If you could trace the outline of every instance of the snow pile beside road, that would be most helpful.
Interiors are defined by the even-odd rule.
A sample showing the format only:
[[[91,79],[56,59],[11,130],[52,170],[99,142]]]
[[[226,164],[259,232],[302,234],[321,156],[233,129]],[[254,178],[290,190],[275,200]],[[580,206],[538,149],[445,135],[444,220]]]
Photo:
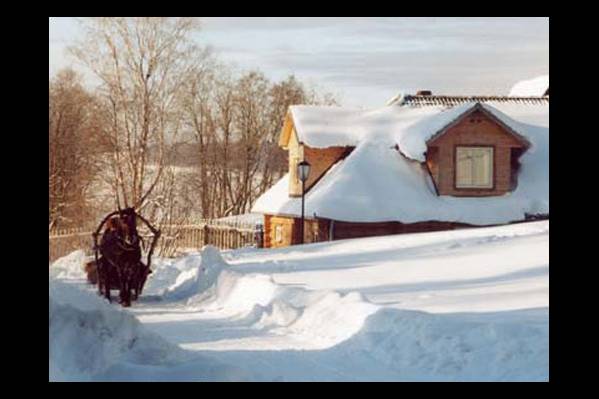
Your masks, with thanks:
[[[65,279],[86,279],[86,274],[84,270],[85,264],[88,258],[83,250],[76,250],[65,256],[58,259],[51,264],[50,267],[49,275],[54,278]]]
[[[270,305],[276,297],[279,287],[273,280],[271,276],[254,274],[244,275],[233,272],[223,271],[218,278],[214,286],[204,292],[190,299],[189,303],[194,304],[201,305],[202,309],[209,311],[222,310],[229,314],[240,315],[247,315],[257,307],[265,307]]]
[[[216,284],[219,274],[228,266],[221,256],[219,251],[215,246],[207,245],[202,250],[200,256],[192,255],[184,258],[179,262],[175,263],[173,266],[181,271],[172,285],[166,288],[163,294],[163,298],[171,300],[180,300],[201,294],[209,288]]]
[[[392,371],[403,381],[548,381],[548,308],[489,313],[472,313],[436,314],[387,308],[379,311],[368,318],[360,332],[334,350],[341,353],[367,354]]]
[[[167,342],[157,335],[146,330],[140,322],[131,314],[117,307],[111,305],[90,291],[85,291],[69,284],[50,279],[49,284],[49,378],[54,381],[58,380],[81,381],[90,380],[120,363],[162,364],[174,361],[182,356],[183,351],[175,345]]]
[[[281,286],[274,281],[271,275],[247,273],[227,270],[229,265],[225,262],[216,248],[207,245],[199,255],[189,255],[164,268],[161,274],[166,275],[168,269],[180,270],[174,282],[164,291],[163,298],[174,301],[183,301],[188,308],[194,308],[206,313],[218,313],[238,320],[243,319],[257,329],[269,330],[274,334],[287,335],[308,343],[311,348],[326,348],[345,340],[360,330],[366,318],[377,310],[378,306],[368,303],[360,293],[341,294],[333,291],[309,291],[302,288]]]
[[[358,292],[343,294],[332,291],[309,291],[302,288],[280,286],[274,281],[272,276],[259,274],[245,274],[227,271],[222,271],[214,285],[188,299],[187,305],[192,305],[204,312],[213,312],[237,319],[243,319],[255,329],[267,330],[272,334],[291,337],[295,340],[303,342],[312,349],[326,348],[337,344],[349,338],[360,330],[368,316],[380,308],[370,303]]]
[[[486,228],[348,240],[263,251],[222,252],[210,247],[175,260],[157,259],[143,296],[132,308],[123,309],[117,304],[107,304],[90,286],[68,277],[75,274],[76,256],[59,261],[57,273],[67,277],[60,281],[50,278],[50,380],[135,381],[544,381],[548,379],[548,258],[549,221]]]
[[[354,292],[343,295],[336,292],[325,292],[317,299],[306,303],[301,314],[296,321],[289,325],[287,330],[293,337],[310,342],[314,348],[327,348],[346,340],[355,334],[362,328],[367,317],[378,310],[379,306],[369,303],[360,293]]]
[[[280,285],[269,275],[221,270],[214,284],[186,298],[186,309],[196,309],[209,320],[214,320],[212,315],[229,320],[238,328],[274,337],[281,359],[273,357],[272,362],[284,361],[284,357],[295,351],[313,351],[305,356],[313,361],[322,363],[322,367],[341,368],[341,364],[354,364],[357,374],[331,376],[323,375],[322,380],[359,380],[364,367],[369,370],[368,379],[403,381],[546,381],[548,377],[548,308],[520,309],[495,312],[433,314],[419,311],[390,308],[369,302],[363,294],[354,291],[345,294],[332,290],[308,290],[298,286]],[[259,344],[248,341],[243,350],[264,350]],[[292,373],[279,375],[282,380],[295,378]],[[493,241],[511,236],[492,235]],[[213,257],[213,265],[220,265],[219,257]],[[215,342],[205,348],[214,350]],[[234,356],[224,358],[230,363]],[[203,334],[212,334],[206,330]]]

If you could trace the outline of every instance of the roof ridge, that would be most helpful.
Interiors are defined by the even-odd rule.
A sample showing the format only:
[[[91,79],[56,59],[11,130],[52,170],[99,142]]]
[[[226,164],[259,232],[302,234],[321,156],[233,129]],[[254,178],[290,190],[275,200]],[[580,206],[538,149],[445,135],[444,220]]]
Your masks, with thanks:
[[[394,103],[400,105],[419,106],[440,105],[455,105],[470,102],[508,102],[524,104],[549,104],[549,96],[519,96],[497,95],[417,95],[407,94],[401,98],[401,101]]]

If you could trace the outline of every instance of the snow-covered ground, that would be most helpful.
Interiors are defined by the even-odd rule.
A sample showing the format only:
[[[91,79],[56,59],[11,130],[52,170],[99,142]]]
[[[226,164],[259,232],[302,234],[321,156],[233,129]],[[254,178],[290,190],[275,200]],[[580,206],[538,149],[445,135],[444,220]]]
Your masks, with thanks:
[[[541,221],[507,226],[337,241],[271,250],[249,249],[220,252],[212,247],[176,260],[159,260],[141,300],[128,309],[106,303],[95,294],[94,287],[86,286],[79,271],[82,252],[57,261],[50,269],[50,380],[190,381],[194,380],[309,381],[540,381],[548,380],[548,325],[549,221]]]

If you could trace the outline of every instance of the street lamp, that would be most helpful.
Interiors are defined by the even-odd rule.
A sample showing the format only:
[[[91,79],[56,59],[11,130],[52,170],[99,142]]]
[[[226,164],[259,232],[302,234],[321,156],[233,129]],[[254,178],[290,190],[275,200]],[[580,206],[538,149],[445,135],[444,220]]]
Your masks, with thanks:
[[[298,177],[302,183],[302,194],[301,217],[301,243],[304,244],[304,201],[305,187],[305,183],[308,179],[310,171],[310,166],[311,166],[308,162],[304,160],[304,161],[298,163],[297,168],[297,173]]]

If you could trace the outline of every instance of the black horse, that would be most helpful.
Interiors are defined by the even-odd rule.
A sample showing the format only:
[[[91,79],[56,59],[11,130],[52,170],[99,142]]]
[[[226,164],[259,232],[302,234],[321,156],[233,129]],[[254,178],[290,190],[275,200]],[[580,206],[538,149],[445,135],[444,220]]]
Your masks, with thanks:
[[[131,306],[131,299],[135,300],[140,296],[147,277],[151,272],[150,267],[151,257],[157,241],[160,236],[160,231],[156,229],[145,219],[135,212],[134,208],[129,208],[113,212],[105,217],[93,235],[96,251],[96,258],[94,262],[100,296],[104,295],[110,302],[110,289],[120,289],[120,303],[124,306]],[[138,217],[151,230],[154,236],[148,252],[147,265],[141,261],[142,252],[141,245],[143,241],[137,230],[137,221]],[[101,241],[98,246],[97,239],[104,223],[106,226],[102,235]],[[90,271],[94,267],[90,266]]]
[[[146,267],[141,260],[141,239],[137,231],[135,211],[131,208],[127,208],[114,217],[107,221],[107,226],[103,234],[100,245],[101,256],[98,261],[98,277],[100,290],[104,292],[106,298],[110,300],[110,289],[116,284],[120,290],[120,301],[123,306],[131,306],[131,292],[134,291],[135,300],[139,294],[140,288],[139,279]],[[115,278],[119,280],[114,282]]]

